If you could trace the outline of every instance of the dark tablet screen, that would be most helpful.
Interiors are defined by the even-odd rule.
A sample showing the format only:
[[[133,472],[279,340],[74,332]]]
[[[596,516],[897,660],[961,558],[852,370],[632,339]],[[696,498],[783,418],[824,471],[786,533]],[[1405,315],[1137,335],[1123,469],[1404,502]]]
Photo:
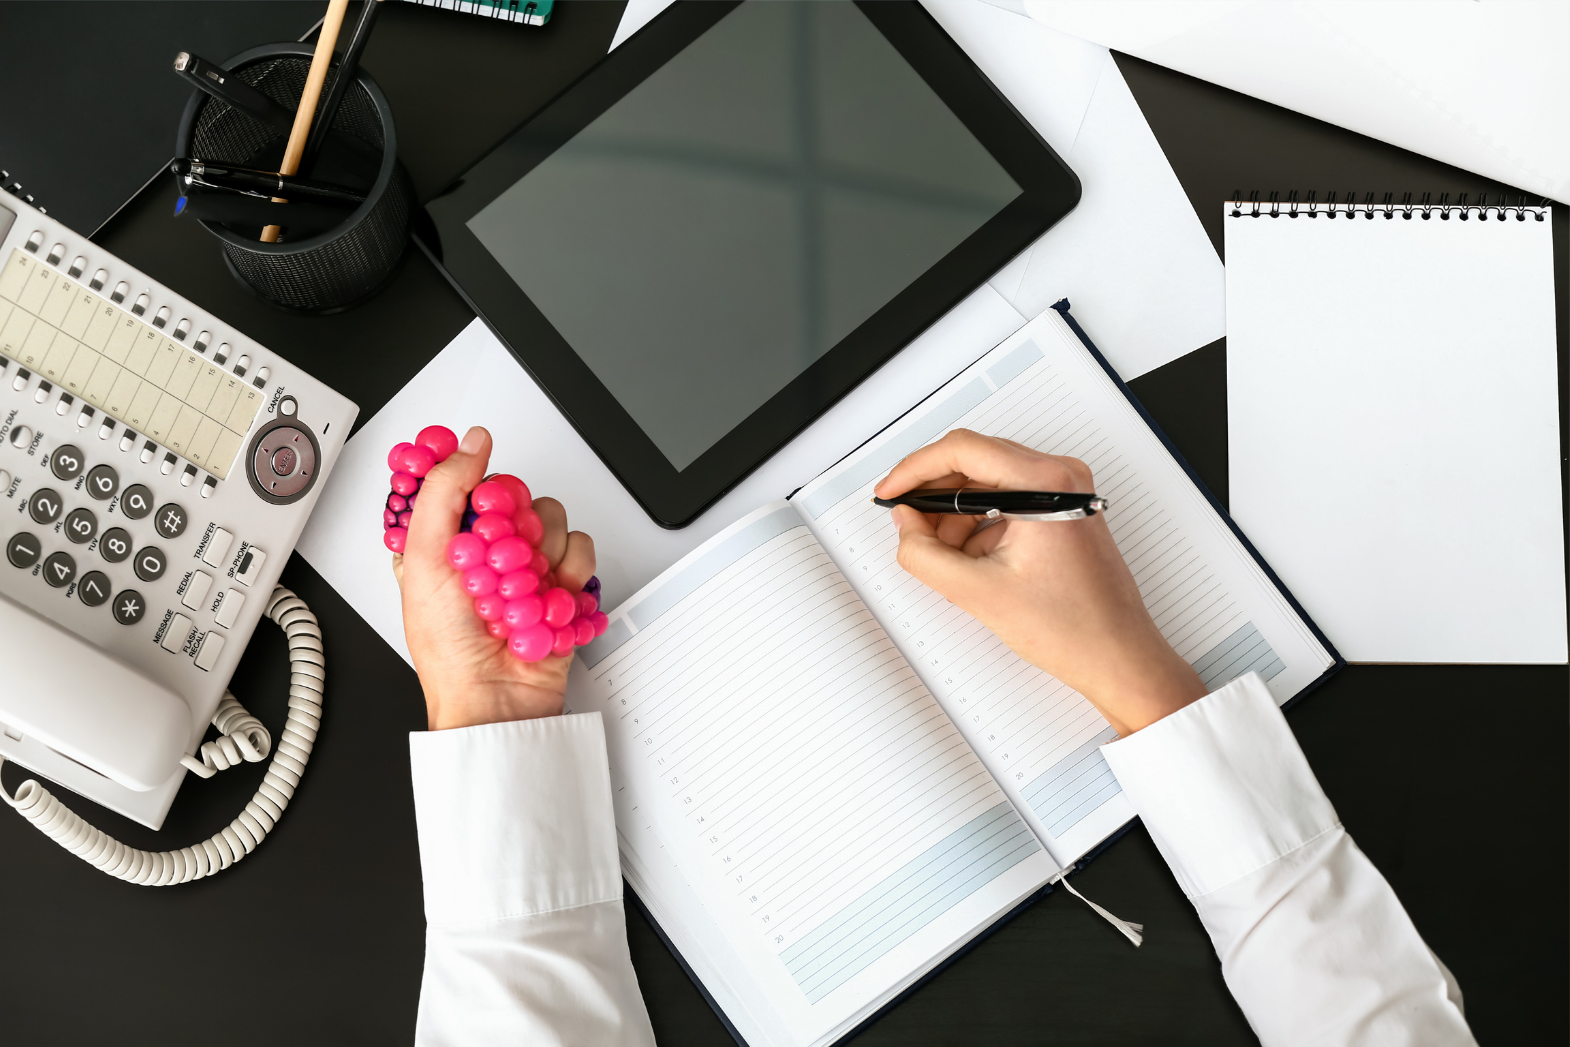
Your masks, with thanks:
[[[663,526],[683,526],[1071,210],[1080,196],[1074,175],[915,0],[751,0],[745,4],[678,0],[522,125],[428,204],[418,240],[643,508]]]
[[[467,226],[678,470],[685,468],[1018,196],[1019,186],[873,25],[850,2],[801,4],[751,3],[736,8],[470,219]]]

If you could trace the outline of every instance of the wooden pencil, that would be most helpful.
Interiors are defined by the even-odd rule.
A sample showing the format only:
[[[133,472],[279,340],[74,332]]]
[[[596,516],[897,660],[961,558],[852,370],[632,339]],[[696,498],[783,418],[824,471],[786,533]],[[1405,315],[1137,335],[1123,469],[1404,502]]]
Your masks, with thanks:
[[[279,172],[283,176],[294,176],[297,172],[308,140],[311,126],[341,27],[347,12],[349,0],[331,0],[321,27],[310,67]],[[281,226],[269,225],[263,229],[261,242],[276,242],[281,232]],[[275,202],[285,202],[279,198],[275,198]]]

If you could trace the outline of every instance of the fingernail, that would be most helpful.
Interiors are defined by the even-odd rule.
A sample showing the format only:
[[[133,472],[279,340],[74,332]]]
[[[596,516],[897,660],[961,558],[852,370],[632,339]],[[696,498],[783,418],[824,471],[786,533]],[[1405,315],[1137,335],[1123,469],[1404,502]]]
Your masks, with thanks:
[[[460,444],[460,450],[467,454],[477,453],[482,441],[482,430],[477,426],[469,429]]]

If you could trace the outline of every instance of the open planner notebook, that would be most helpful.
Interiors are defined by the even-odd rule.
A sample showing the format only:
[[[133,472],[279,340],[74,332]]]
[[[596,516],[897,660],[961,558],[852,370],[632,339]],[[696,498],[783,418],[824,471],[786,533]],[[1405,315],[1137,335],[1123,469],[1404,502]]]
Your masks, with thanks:
[[[739,1040],[754,1047],[834,1044],[1118,831],[1134,815],[1098,748],[1116,735],[1083,697],[1011,653],[985,627],[901,570],[888,513],[870,504],[871,487],[902,457],[953,428],[964,427],[1088,461],[1110,506],[1107,519],[1159,627],[1212,689],[1256,669],[1282,703],[1313,686],[1340,665],[1339,658],[1169,449],[1065,311],[1043,313],[873,440],[787,499],[763,506],[687,556],[614,611],[606,634],[581,651],[568,688],[567,710],[604,714],[624,875]]]

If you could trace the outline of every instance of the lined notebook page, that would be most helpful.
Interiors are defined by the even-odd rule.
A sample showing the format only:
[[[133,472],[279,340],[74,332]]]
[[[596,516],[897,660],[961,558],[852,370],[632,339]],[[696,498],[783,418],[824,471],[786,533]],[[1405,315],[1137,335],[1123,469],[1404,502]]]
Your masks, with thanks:
[[[639,826],[656,836],[788,1029],[803,1043],[814,1042],[909,981],[1057,871],[1055,865],[963,737],[791,505],[780,501],[745,518],[682,561],[617,610],[605,635],[585,649],[569,690],[569,709],[599,709],[605,717],[619,825]]]
[[[1110,726],[1080,694],[1014,655],[986,627],[906,573],[896,562],[897,536],[886,511],[871,505],[871,488],[899,459],[956,426],[1011,439],[1050,453],[1076,456],[1092,466],[1097,492],[1111,500],[1107,520],[1159,628],[1212,689],[1256,669],[1282,702],[1319,676],[1333,661],[1060,316],[1049,310],[968,369],[881,436],[799,491],[793,500],[826,547],[1061,864],[1071,863],[1133,815],[1098,747],[1116,737]]]

